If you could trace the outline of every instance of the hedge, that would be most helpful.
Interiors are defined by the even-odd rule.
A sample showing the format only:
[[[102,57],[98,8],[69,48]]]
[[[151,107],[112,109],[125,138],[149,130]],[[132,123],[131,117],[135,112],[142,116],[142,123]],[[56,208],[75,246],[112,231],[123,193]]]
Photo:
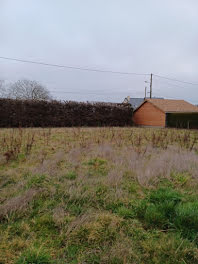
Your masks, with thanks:
[[[0,99],[0,127],[62,127],[85,126],[128,126],[132,125],[132,109],[129,105],[108,103],[83,103],[67,101],[66,102],[54,101],[40,101],[22,100],[4,99]]]

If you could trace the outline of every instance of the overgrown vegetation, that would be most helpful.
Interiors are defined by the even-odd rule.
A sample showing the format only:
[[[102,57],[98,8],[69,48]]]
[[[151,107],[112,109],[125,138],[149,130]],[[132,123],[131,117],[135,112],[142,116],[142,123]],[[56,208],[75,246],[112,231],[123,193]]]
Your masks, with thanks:
[[[167,263],[171,264],[180,263],[198,263],[198,152],[197,131],[156,129],[118,128],[59,128],[55,129],[0,129],[0,263],[12,264],[45,263],[65,264],[94,263],[112,264],[143,263]]]

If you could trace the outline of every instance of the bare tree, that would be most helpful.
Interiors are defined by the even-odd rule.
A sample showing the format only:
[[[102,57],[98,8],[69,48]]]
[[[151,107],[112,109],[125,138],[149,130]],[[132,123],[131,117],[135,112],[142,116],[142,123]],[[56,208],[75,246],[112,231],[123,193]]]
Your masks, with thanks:
[[[25,79],[23,80],[19,80],[10,86],[8,90],[8,97],[11,98],[15,99],[34,100],[50,100],[51,98],[50,92],[42,85],[39,83],[38,82]]]
[[[0,80],[0,98],[3,98],[7,97],[7,92],[4,80]]]

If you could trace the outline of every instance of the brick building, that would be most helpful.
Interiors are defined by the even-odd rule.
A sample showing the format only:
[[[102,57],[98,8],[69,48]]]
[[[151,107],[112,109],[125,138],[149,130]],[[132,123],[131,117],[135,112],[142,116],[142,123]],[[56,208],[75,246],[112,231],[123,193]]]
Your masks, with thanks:
[[[170,126],[167,124],[169,123],[174,125],[170,125],[171,126],[182,127],[188,127],[192,124],[193,125],[198,123],[198,108],[195,106],[183,100],[156,99],[146,99],[138,108],[134,110],[133,120],[136,125],[145,126],[152,126],[163,127]],[[173,123],[173,118],[174,120],[174,124]]]

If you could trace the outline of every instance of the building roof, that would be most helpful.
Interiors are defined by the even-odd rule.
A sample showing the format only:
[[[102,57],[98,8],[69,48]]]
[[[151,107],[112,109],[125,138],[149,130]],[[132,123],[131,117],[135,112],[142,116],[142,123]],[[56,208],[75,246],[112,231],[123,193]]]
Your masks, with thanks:
[[[144,102],[144,98],[130,98],[129,103],[130,105],[131,103],[131,105],[134,110],[138,107]]]
[[[144,102],[145,98],[130,98],[129,96],[125,98],[124,103],[129,103],[135,111],[135,109],[136,109]],[[156,97],[156,99],[164,99],[162,98]]]
[[[137,108],[141,107],[142,104],[146,102],[149,102],[155,106],[159,109],[166,113],[169,112],[179,112],[183,113],[190,112],[198,112],[198,107],[187,102],[183,100],[179,100],[165,99],[147,99]]]

